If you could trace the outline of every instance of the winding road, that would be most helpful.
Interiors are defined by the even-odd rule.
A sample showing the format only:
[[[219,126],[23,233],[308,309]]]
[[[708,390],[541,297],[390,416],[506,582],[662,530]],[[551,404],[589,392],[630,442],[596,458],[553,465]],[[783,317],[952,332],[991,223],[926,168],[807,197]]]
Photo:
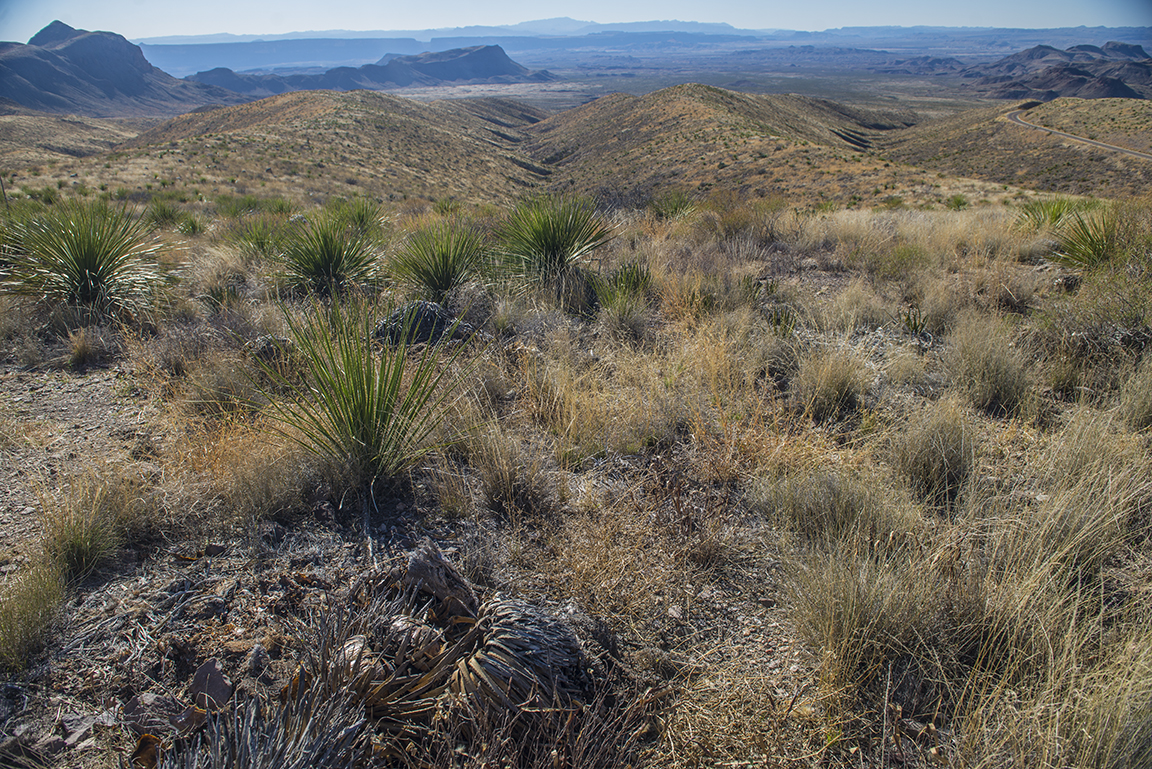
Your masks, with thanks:
[[[1143,159],[1152,161],[1152,154],[1145,153],[1104,143],[1072,134],[1038,125],[1026,121],[1019,116],[1027,110],[1018,109],[1011,112],[1006,115],[1007,120],[1021,126],[1046,132],[1104,149]]]

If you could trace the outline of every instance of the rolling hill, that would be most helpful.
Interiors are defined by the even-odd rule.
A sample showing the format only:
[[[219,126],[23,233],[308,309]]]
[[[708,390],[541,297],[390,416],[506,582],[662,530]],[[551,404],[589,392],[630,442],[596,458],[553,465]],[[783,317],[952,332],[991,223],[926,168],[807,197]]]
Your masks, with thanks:
[[[615,94],[553,116],[526,129],[532,139],[528,149],[534,159],[549,168],[558,179],[577,189],[605,194],[643,197],[653,189],[671,186],[696,189],[731,188],[762,195],[811,195],[843,199],[875,189],[882,161],[867,153],[877,135],[906,128],[917,119],[909,113],[887,113],[857,109],[829,101],[797,96],[754,96],[701,85],[676,86],[640,97]]]
[[[121,147],[123,178],[115,183],[129,184],[141,165],[158,179],[187,184],[191,180],[206,192],[253,192],[262,188],[266,193],[312,196],[363,194],[381,197],[457,197],[478,201],[496,201],[514,197],[542,177],[518,153],[522,127],[544,117],[544,113],[518,103],[498,100],[465,100],[424,103],[376,92],[303,91],[285,94],[246,104],[183,115],[141,134]]]
[[[1056,192],[1106,197],[1145,194],[1152,188],[1152,162],[1131,158],[1056,136],[1010,124],[1003,116],[1022,105],[1014,104],[962,112],[950,117],[925,122],[901,132],[888,134],[877,143],[878,149],[894,160],[942,173]],[[1148,152],[1148,126],[1152,124],[1152,103],[1143,100],[1119,99],[1084,100],[1061,98],[1035,107],[1026,118],[1031,122],[1047,125],[1090,138],[1097,138],[1098,126],[1117,126],[1099,140]]]

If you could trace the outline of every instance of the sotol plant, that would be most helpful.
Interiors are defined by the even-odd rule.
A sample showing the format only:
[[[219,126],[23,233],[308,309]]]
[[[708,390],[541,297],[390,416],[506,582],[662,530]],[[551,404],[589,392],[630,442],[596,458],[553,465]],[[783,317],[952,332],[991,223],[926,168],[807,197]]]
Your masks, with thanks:
[[[461,347],[450,351],[439,345],[424,345],[418,352],[403,340],[411,337],[403,333],[397,343],[379,349],[373,340],[375,314],[365,301],[333,299],[329,305],[314,304],[300,316],[284,313],[302,376],[298,378],[270,364],[264,367],[276,390],[287,394],[286,398],[267,392],[272,404],[272,415],[284,434],[347,475],[354,485],[369,486],[375,479],[390,477],[409,467],[433,447],[430,440],[468,368],[455,366]]]
[[[443,304],[450,293],[476,277],[486,257],[486,245],[481,234],[461,224],[448,221],[440,221],[413,233],[389,262],[388,269],[394,278],[432,301]]]
[[[526,201],[517,206],[503,226],[501,233],[503,264],[512,280],[527,289],[548,293],[566,309],[583,311],[587,309],[591,287],[582,267],[586,256],[612,239],[612,229],[597,214],[592,204],[584,199],[572,197],[542,197]]]
[[[372,239],[362,231],[348,226],[345,220],[337,215],[328,214],[319,217],[290,232],[285,239],[279,260],[289,282],[293,285],[322,295],[367,283],[375,278],[377,258]]]
[[[150,239],[146,226],[125,208],[112,208],[101,202],[64,204],[29,220],[22,229],[20,249],[11,252],[0,282],[6,292],[85,308],[102,313],[132,312],[143,307],[160,277],[152,258],[160,246]]]

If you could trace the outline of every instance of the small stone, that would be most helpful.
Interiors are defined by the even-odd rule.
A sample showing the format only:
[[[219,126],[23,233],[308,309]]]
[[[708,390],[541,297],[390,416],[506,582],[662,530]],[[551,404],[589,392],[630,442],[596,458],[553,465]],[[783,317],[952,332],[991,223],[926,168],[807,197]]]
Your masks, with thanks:
[[[223,706],[231,697],[233,690],[233,685],[221,669],[218,660],[213,658],[203,663],[197,670],[189,687],[189,693],[193,698],[197,706],[203,709],[216,709]]]
[[[132,697],[124,706],[124,721],[138,734],[165,734],[171,731],[170,720],[185,709],[173,697],[147,692]]]
[[[262,644],[257,643],[252,646],[245,660],[245,668],[250,676],[254,678],[259,678],[266,670],[271,662],[269,654]]]

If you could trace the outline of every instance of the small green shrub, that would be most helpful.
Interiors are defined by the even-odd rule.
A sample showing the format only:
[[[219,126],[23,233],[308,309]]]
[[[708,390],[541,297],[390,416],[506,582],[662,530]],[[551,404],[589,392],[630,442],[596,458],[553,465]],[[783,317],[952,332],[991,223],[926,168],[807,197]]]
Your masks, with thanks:
[[[154,198],[151,202],[144,217],[145,221],[154,229],[174,228],[182,220],[183,216],[181,209],[170,201]]]
[[[691,193],[681,189],[673,189],[665,192],[653,198],[648,205],[648,209],[658,218],[664,220],[673,220],[686,216],[694,211],[696,206],[695,201]]]
[[[243,256],[250,259],[271,258],[277,257],[290,228],[281,216],[260,213],[246,216],[229,223],[224,235],[224,239],[234,244]]]
[[[388,270],[395,279],[433,301],[443,304],[450,294],[478,276],[486,258],[486,244],[482,235],[460,223],[442,220],[434,223],[410,235],[388,263]]]
[[[454,365],[463,347],[448,352],[442,345],[427,344],[417,353],[406,341],[410,335],[401,333],[396,343],[379,350],[373,340],[375,320],[370,304],[358,299],[340,300],[334,296],[329,305],[313,304],[300,318],[285,310],[284,319],[294,345],[294,358],[301,369],[299,378],[270,364],[261,366],[274,385],[265,395],[272,402],[271,413],[281,432],[360,486],[400,473],[434,448],[430,440],[446,413],[446,409],[470,369]]]
[[[1071,216],[1090,207],[1085,203],[1062,197],[1058,197],[1050,200],[1032,200],[1021,206],[1017,216],[1017,225],[1026,230],[1039,230],[1045,228],[1058,228]]]
[[[945,205],[949,210],[958,211],[965,209],[969,206],[969,201],[964,195],[956,194],[945,200]]]
[[[1090,270],[1097,267],[1113,258],[1118,252],[1120,244],[1119,222],[1115,214],[1107,210],[1085,215],[1074,213],[1060,229],[1058,234],[1059,246],[1049,258],[1059,264],[1073,269]]]
[[[370,199],[357,197],[350,200],[340,200],[336,204],[329,206],[329,212],[347,227],[367,237],[376,237],[380,235],[383,229],[383,220],[380,205]]]

